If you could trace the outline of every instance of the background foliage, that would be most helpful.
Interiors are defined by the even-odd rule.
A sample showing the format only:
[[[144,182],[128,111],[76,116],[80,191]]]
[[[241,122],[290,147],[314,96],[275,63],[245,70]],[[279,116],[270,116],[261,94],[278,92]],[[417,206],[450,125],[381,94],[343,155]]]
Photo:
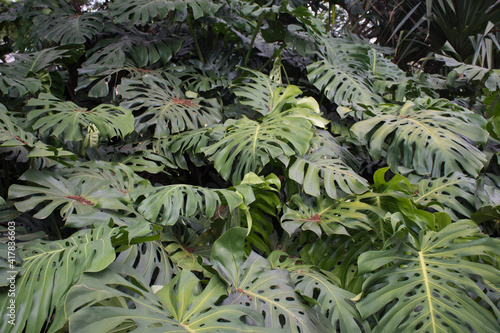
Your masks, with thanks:
[[[500,130],[498,54],[499,3],[492,1],[367,1],[123,0],[105,1],[27,0],[19,2],[2,1],[0,19],[0,153],[2,160],[0,187],[0,331],[5,332],[340,332],[500,332],[500,283],[499,258],[500,184],[499,161]],[[7,277],[16,271],[15,321],[9,322],[10,286]],[[14,220],[16,250],[12,252],[13,232],[8,227]]]

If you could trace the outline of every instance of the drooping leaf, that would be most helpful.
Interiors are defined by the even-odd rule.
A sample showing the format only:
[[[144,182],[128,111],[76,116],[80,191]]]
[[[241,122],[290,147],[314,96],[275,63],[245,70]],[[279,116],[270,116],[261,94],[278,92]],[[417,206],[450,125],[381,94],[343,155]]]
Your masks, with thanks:
[[[147,197],[138,205],[138,210],[147,220],[158,222],[165,225],[171,225],[176,223],[180,217],[193,217],[199,214],[209,217],[213,216],[218,208],[224,201],[232,210],[242,203],[242,198],[232,191],[224,189],[211,189],[195,186],[179,184],[180,185],[172,185],[133,190],[130,194],[135,201],[142,196]]]
[[[371,82],[367,73],[369,69],[370,61],[368,54],[368,48],[362,45],[341,40],[334,38],[325,38],[320,52],[322,59],[311,64],[307,67],[308,71],[308,79],[312,83],[330,99],[341,106],[349,106],[354,102],[367,104],[380,102],[381,98],[371,90]]]
[[[483,128],[486,122],[482,117],[462,108],[443,100],[418,100],[409,101],[402,107],[387,105],[382,105],[373,108],[374,110],[367,113],[367,119],[358,122],[352,127],[352,131],[362,140],[368,141],[371,155],[376,159],[380,159],[383,153],[387,154],[387,161],[395,172],[398,166],[414,169],[417,174],[439,177],[461,170],[472,176],[476,176],[483,167],[486,159],[484,154],[472,142],[485,143],[488,134]],[[383,144],[389,144],[386,149]]]
[[[103,19],[103,13],[99,12],[88,12],[80,14],[69,14],[56,12],[56,14],[50,16],[45,24],[37,26],[39,29],[47,31],[42,37],[47,40],[52,41],[60,45],[75,44],[84,44],[86,41],[91,39],[104,28]]]
[[[260,114],[265,115],[272,110],[271,100],[274,92],[281,84],[272,80],[271,77],[259,72],[245,68],[243,69],[253,75],[246,78],[240,78],[232,82],[231,87],[235,95],[239,97],[241,104],[250,105],[253,109],[258,111]]]
[[[298,157],[288,170],[289,177],[303,186],[304,191],[308,194],[314,196],[319,197],[323,188],[329,197],[336,199],[344,194],[361,193],[367,190],[368,182],[337,157],[332,157],[331,151],[326,149],[319,149],[309,153],[302,158]]]
[[[359,261],[360,273],[371,273],[363,285],[365,297],[358,303],[358,307],[364,318],[377,313],[383,314],[373,332],[401,331],[406,330],[428,332],[464,331],[497,332],[500,328],[497,320],[500,312],[469,275],[479,275],[495,284],[500,283],[500,272],[493,266],[473,260],[473,256],[487,256],[500,253],[498,240],[485,236],[471,221],[461,221],[449,225],[438,232],[421,230],[417,239],[410,235],[399,246],[379,251],[371,251],[361,254]],[[476,298],[481,300],[483,305],[477,303]]]
[[[69,238],[58,241],[36,241],[32,243],[24,244],[20,252],[23,262],[20,273],[16,278],[16,322],[14,326],[8,324],[7,320],[3,320],[0,326],[2,332],[20,332],[24,329],[28,332],[40,332],[51,316],[60,311],[58,305],[63,299],[67,291],[84,272],[99,272],[112,263],[115,258],[115,251],[111,241],[111,235],[116,231],[104,225],[97,228],[78,231]],[[6,296],[7,290],[5,290],[1,300],[2,308],[0,312],[2,317],[6,319],[7,303],[11,298]]]
[[[26,197],[24,200],[15,202],[17,210],[24,212],[36,208],[38,204],[45,203],[44,207],[37,212],[34,217],[43,219],[50,215],[55,209],[60,208],[61,217],[66,218],[73,214],[84,215],[91,214],[97,210],[95,207],[100,198],[120,198],[123,194],[110,188],[108,184],[98,181],[88,181],[83,177],[76,177],[70,180],[53,172],[30,169],[22,175],[19,179],[33,185],[23,185],[15,184],[10,187],[8,196],[12,199],[20,199]]]

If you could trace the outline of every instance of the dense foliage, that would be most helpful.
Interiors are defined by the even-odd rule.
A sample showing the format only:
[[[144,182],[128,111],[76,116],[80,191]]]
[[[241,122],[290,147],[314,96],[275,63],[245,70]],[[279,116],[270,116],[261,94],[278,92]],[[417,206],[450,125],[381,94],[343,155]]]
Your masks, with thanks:
[[[0,152],[2,159],[0,194],[0,332],[9,332],[393,332],[500,332],[500,247],[498,223],[500,219],[500,95],[500,73],[473,58],[462,57],[451,41],[425,50],[440,52],[428,60],[433,66],[418,62],[420,54],[405,59],[384,43],[373,44],[352,33],[356,17],[372,30],[388,23],[356,12],[359,4],[366,14],[391,1],[341,2],[349,15],[343,35],[323,19],[328,3],[319,1],[169,0],[120,0],[97,2],[54,0],[30,0],[3,4],[0,22],[2,36],[0,74]],[[417,42],[426,29],[436,29],[436,21],[391,26]],[[457,14],[460,8],[449,6],[469,1],[425,1],[429,14],[444,6]],[[425,5],[404,1],[404,24]],[[494,46],[494,36],[484,37],[473,47]],[[495,15],[489,15],[489,34],[497,24]]]

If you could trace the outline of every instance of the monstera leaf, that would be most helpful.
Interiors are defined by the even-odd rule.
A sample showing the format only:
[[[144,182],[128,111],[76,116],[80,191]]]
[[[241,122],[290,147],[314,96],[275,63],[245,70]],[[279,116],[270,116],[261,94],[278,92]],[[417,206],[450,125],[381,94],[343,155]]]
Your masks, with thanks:
[[[443,210],[452,216],[453,220],[457,220],[455,213],[461,214],[464,217],[469,217],[473,213],[475,208],[476,186],[476,181],[460,173],[456,172],[448,176],[435,179],[423,179],[418,182],[418,189],[415,193],[416,197],[412,199],[414,203],[434,208],[439,211]]]
[[[371,273],[363,284],[364,297],[357,305],[364,318],[373,315],[381,315],[373,332],[419,331],[424,332],[470,331],[483,332],[499,332],[500,326],[497,320],[500,312],[488,297],[470,276],[478,275],[496,285],[500,284],[500,272],[496,268],[481,261],[473,260],[477,256],[484,256],[485,260],[491,255],[499,256],[500,242],[496,239],[487,237],[470,221],[460,221],[449,225],[438,232],[422,230],[417,237],[410,236],[397,246],[390,249],[363,253],[359,259],[359,269],[361,274]],[[481,306],[476,300],[481,300]]]
[[[274,92],[271,102],[273,109],[259,121],[251,120],[245,117],[237,120],[228,120],[225,125],[227,126],[226,135],[218,142],[202,150],[214,162],[214,166],[223,178],[228,180],[232,174],[232,183],[238,183],[246,173],[251,172],[257,173],[273,159],[280,157],[286,158],[294,154],[304,155],[309,147],[309,142],[313,136],[312,125],[325,126],[327,121],[319,116],[319,107],[315,100],[311,98],[296,100],[295,96],[302,92],[295,86],[288,86],[285,91],[280,87]]]
[[[99,12],[91,12],[80,14],[71,14],[56,12],[56,15],[53,15],[48,18],[46,24],[37,27],[47,32],[43,34],[43,38],[61,45],[72,44],[84,44],[87,39],[92,39],[97,33],[101,31],[104,25],[103,22],[103,14]]]
[[[3,64],[0,65],[0,72],[6,76],[18,78],[26,78],[32,76],[39,76],[45,73],[44,71],[47,67],[52,65],[61,64],[63,60],[70,61],[78,59],[84,51],[82,47],[73,45],[68,45],[66,46],[62,46],[51,48],[47,48],[37,52],[31,53],[14,53],[12,56],[14,57],[15,61]]]
[[[172,32],[161,30],[155,35],[143,32],[135,27],[128,28],[121,26],[118,28],[114,28],[117,37],[110,39],[105,39],[98,42],[96,46],[88,52],[88,58],[84,63],[81,72],[85,73],[87,71],[103,73],[110,70],[116,72],[122,70],[130,70],[152,65],[158,62],[163,65],[167,63],[176,52],[181,48],[183,40],[180,38],[172,38]]]
[[[344,332],[369,332],[369,327],[366,321],[362,320],[354,301],[356,295],[337,286],[340,282],[337,276],[309,265],[298,264],[296,259],[291,259],[285,252],[279,251],[274,251],[269,258],[274,268],[287,269],[290,273],[290,275],[296,286],[296,290],[302,295],[314,301],[313,306],[326,316],[337,331]]]
[[[132,245],[124,251],[120,252],[116,259],[116,262],[122,263],[137,270],[148,283],[149,286],[163,286],[170,282],[178,272],[176,268],[172,263],[163,245],[158,241],[151,241]]]
[[[70,238],[58,241],[48,241],[28,243],[19,251],[23,262],[20,275],[16,279],[16,326],[9,325],[6,319],[0,325],[2,332],[20,332],[24,330],[28,332],[40,332],[47,328],[46,320],[59,311],[57,305],[64,297],[67,291],[77,280],[79,276],[85,272],[97,272],[106,268],[115,258],[115,251],[110,238],[117,231],[102,224],[99,228],[82,230],[74,234]],[[3,318],[6,318],[8,309],[7,304],[11,298],[7,296],[6,288],[1,298],[2,308],[0,312]]]
[[[259,112],[260,114],[265,115],[272,109],[271,100],[274,92],[281,84],[272,80],[270,76],[264,74],[250,69],[245,68],[243,69],[253,75],[246,78],[242,78],[232,81],[231,87],[235,95],[239,97],[241,104],[250,105],[255,110]]]
[[[135,200],[145,196],[138,206],[138,210],[144,217],[150,221],[157,221],[162,224],[169,225],[175,224],[180,217],[193,217],[200,214],[211,218],[223,203],[229,207],[231,211],[244,202],[236,192],[224,189],[211,189],[188,185],[180,184],[157,187],[151,187],[143,189],[138,189],[131,192],[131,196]]]
[[[367,190],[368,182],[337,157],[332,157],[331,151],[326,149],[319,149],[308,154],[302,158],[298,157],[294,163],[289,167],[288,172],[290,178],[302,185],[305,192],[310,195],[318,197],[321,193],[319,188],[324,188],[328,196],[335,199],[345,194],[362,193]],[[341,195],[337,193],[339,189]]]
[[[367,231],[375,228],[375,223],[385,216],[386,210],[372,202],[376,200],[374,195],[368,193],[364,195],[353,197],[345,197],[338,201],[335,201],[328,198],[306,199],[298,195],[294,195],[291,199],[293,209],[286,206],[281,221],[283,228],[291,235],[299,228],[303,230],[310,230],[321,236],[323,231],[328,235],[349,234],[348,229],[363,230]]]
[[[215,104],[211,105],[209,101],[200,98],[196,99],[186,99],[182,93],[172,82],[153,76],[144,76],[142,80],[137,80],[125,79],[118,88],[118,92],[126,99],[120,105],[135,112],[143,112],[136,117],[136,130],[141,133],[151,127],[155,128],[154,136],[157,138],[164,138],[169,136],[170,132],[175,133],[181,132],[190,129],[197,129],[201,127],[212,125],[220,121],[221,116]]]
[[[71,288],[65,307],[65,311],[69,316],[69,329],[73,332],[105,331],[122,332],[191,332],[208,333],[220,331],[227,332],[272,332],[263,327],[259,313],[245,307],[232,305],[216,306],[218,299],[226,294],[226,288],[223,282],[217,277],[213,277],[206,287],[202,287],[199,279],[191,272],[184,270],[163,287],[157,285],[155,289],[161,288],[155,294],[140,273],[126,265],[114,263],[106,270],[98,273],[86,274]],[[256,326],[251,326],[244,321],[251,321]],[[66,318],[55,318],[61,323]]]
[[[398,166],[414,169],[417,174],[438,177],[444,176],[463,169],[469,175],[476,176],[483,167],[486,160],[485,156],[471,141],[485,143],[488,133],[482,128],[487,123],[482,117],[444,100],[418,99],[413,102],[409,101],[402,107],[387,105],[382,105],[371,111],[366,112],[366,119],[356,123],[351,130],[362,140],[368,140],[370,148],[370,153],[375,159],[379,159],[383,153],[387,155],[387,161],[396,172]],[[384,148],[385,143],[388,147]]]
[[[370,62],[367,48],[360,44],[348,42],[334,38],[324,38],[322,47],[320,51],[320,55],[323,59],[313,63],[308,66],[308,78],[311,83],[320,90],[324,92],[327,97],[336,103],[341,106],[350,106],[353,102],[370,104],[382,101],[382,99],[370,89],[372,84],[366,72],[370,70],[369,66]]]
[[[75,141],[83,140],[85,132],[89,126],[94,125],[98,130],[100,135],[106,138],[120,137],[122,138],[134,130],[133,123],[133,117],[131,112],[120,107],[109,104],[101,104],[91,110],[80,107],[72,102],[68,102],[62,101],[49,94],[41,93],[38,99],[31,99],[27,104],[33,106],[44,107],[35,109],[29,112],[28,119],[34,121],[33,128],[42,133],[48,132],[55,136],[62,136],[64,140]]]
[[[154,18],[163,19],[172,11],[177,12],[181,17],[185,18],[188,13],[188,7],[193,13],[193,17],[196,19],[215,12],[220,6],[208,0],[197,1],[191,0],[186,1],[184,0],[134,0],[130,1],[126,0],[120,0],[112,3],[110,6],[111,15],[116,18],[116,22],[121,22],[130,21],[130,25],[138,24],[145,24],[150,23]]]
[[[9,189],[9,198],[14,199],[26,198],[21,201],[16,201],[15,205],[18,210],[24,212],[36,208],[38,204],[45,203],[44,207],[35,214],[34,217],[43,219],[50,215],[55,209],[60,208],[60,213],[63,218],[68,218],[71,214],[87,215],[97,211],[96,205],[100,198],[119,198],[123,196],[121,192],[113,190],[106,182],[98,181],[88,181],[84,177],[76,177],[70,180],[53,172],[30,169],[21,176],[19,180],[28,182],[34,185],[22,185],[14,184]]]
[[[241,228],[231,228],[214,243],[210,258],[214,267],[230,286],[231,291],[228,297],[224,300],[222,304],[239,304],[258,311],[264,318],[266,327],[278,331],[283,328],[286,332],[331,332],[333,328],[326,318],[321,314],[304,304],[300,296],[295,293],[294,283],[286,269],[272,269],[271,264],[267,260],[252,252],[247,260],[243,261],[243,251],[245,230]]]

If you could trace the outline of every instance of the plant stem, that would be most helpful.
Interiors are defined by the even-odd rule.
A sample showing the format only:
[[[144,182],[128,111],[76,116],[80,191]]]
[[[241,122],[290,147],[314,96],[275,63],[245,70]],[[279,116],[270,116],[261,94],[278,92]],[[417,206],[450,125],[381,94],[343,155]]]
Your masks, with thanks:
[[[201,51],[198,41],[196,37],[195,31],[193,26],[191,18],[191,14],[189,13],[187,16],[187,22],[189,29],[191,35],[192,35],[194,42],[196,50],[197,50],[198,56],[200,60],[203,64],[205,63],[204,58]]]
[[[264,16],[263,12],[259,17],[254,33],[252,36],[251,42],[247,53],[245,57],[244,63],[244,67],[246,67],[249,60],[250,55],[253,48],[254,43],[257,35],[263,22]]]

